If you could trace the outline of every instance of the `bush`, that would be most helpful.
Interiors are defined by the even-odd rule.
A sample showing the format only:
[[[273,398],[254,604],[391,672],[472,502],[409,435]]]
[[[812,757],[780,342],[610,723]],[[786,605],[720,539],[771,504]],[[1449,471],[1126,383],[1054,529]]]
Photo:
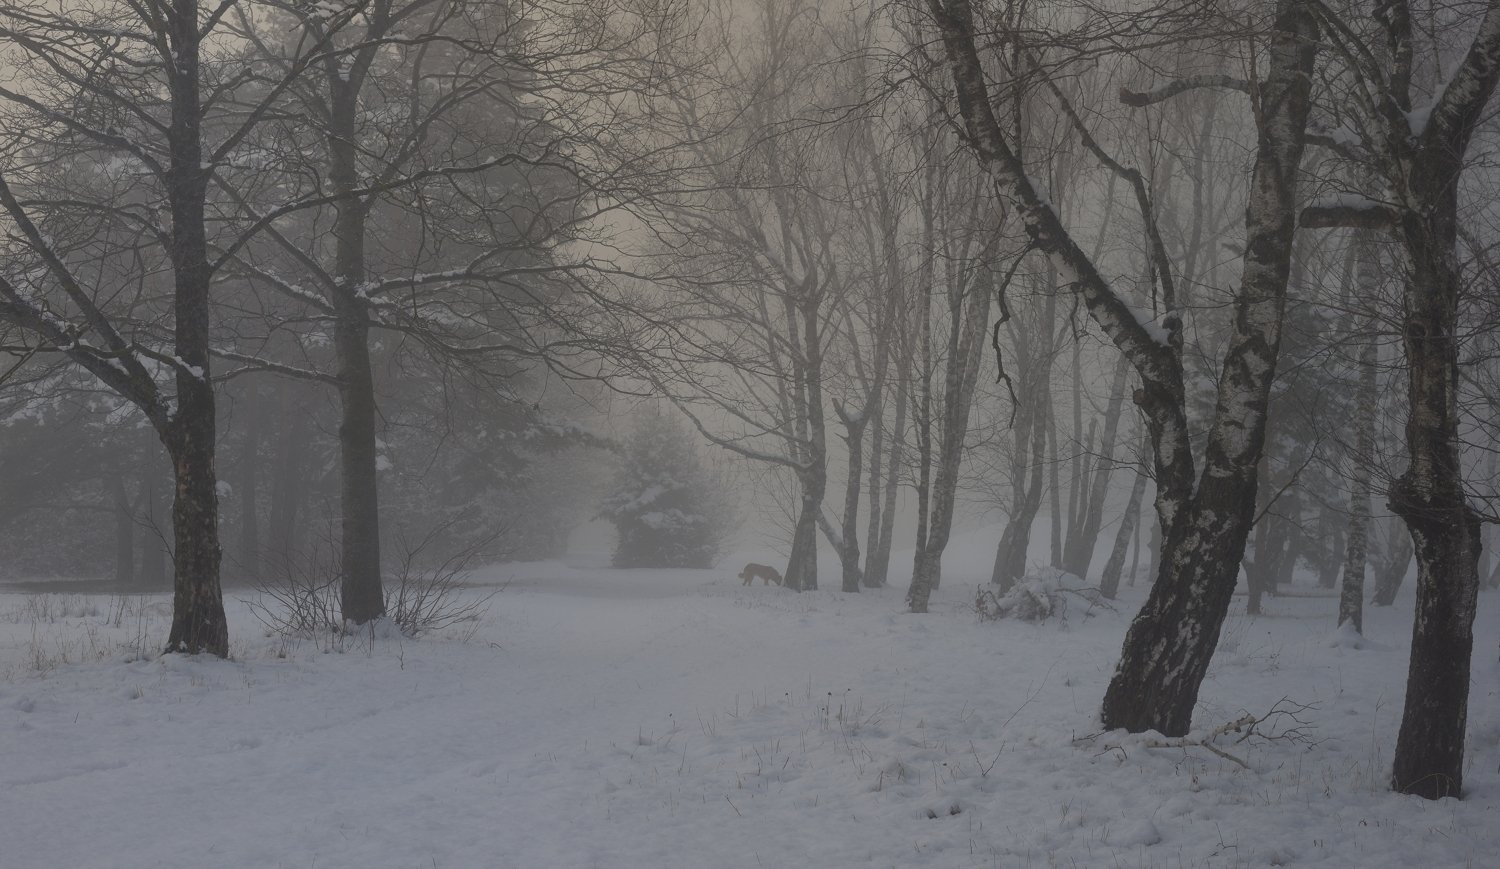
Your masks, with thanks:
[[[474,560],[495,543],[501,532],[492,532],[423,567],[423,555],[449,528],[451,520],[439,525],[414,544],[397,535],[398,555],[395,575],[382,579],[385,617],[405,637],[413,637],[463,622],[476,622],[488,612],[489,602],[499,590],[475,596],[467,595],[462,580]],[[342,651],[344,636],[357,629],[343,620],[341,609],[341,573],[333,541],[326,539],[302,560],[287,559],[280,567],[278,576],[255,586],[261,597],[245,602],[270,635],[315,639],[324,650]]]
[[[625,444],[622,462],[600,514],[613,523],[619,536],[612,563],[618,568],[643,567],[697,568],[713,566],[730,527],[730,504],[717,478],[701,463],[693,437],[681,426],[662,416],[644,417]]]

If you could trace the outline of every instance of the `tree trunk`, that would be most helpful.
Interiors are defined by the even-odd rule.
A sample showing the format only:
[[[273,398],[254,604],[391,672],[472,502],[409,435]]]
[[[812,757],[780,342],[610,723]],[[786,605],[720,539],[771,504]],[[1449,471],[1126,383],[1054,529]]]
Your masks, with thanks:
[[[1366,323],[1366,344],[1361,349],[1358,365],[1359,379],[1356,395],[1354,451],[1351,460],[1350,489],[1350,515],[1341,589],[1338,625],[1352,623],[1355,631],[1362,633],[1368,529],[1370,523],[1372,466],[1375,459],[1373,452],[1378,400],[1378,348],[1373,335],[1374,322]],[[1367,231],[1359,231],[1352,242],[1356,249],[1357,267],[1361,289],[1372,291],[1378,284],[1379,259],[1373,240],[1367,237]],[[1374,296],[1362,293],[1367,299]]]
[[[1296,185],[1304,142],[1319,28],[1306,0],[1279,0],[1267,51],[1267,78],[1255,90],[1258,141],[1245,224],[1244,272],[1238,293],[1201,475],[1195,474],[1181,353],[1181,323],[1162,271],[1165,341],[1148,331],[1078,246],[1042,193],[1038,191],[996,117],[976,44],[974,14],[969,0],[936,0],[930,5],[952,66],[956,98],[975,152],[995,180],[1011,193],[1023,225],[1035,248],[1049,258],[1092,316],[1142,377],[1135,399],[1144,412],[1154,451],[1158,515],[1164,531],[1161,573],[1129,631],[1118,668],[1105,695],[1101,715],[1104,727],[1182,735],[1189,730],[1193,707],[1229,605],[1254,512],[1256,473],[1264,442],[1267,402],[1277,363],[1295,223]],[[1153,256],[1166,257],[1159,244],[1153,242]]]
[[[865,571],[865,581],[868,587],[884,587],[888,581],[888,574],[896,514],[896,505],[899,492],[900,472],[904,452],[909,366],[904,366],[899,376],[895,404],[895,417],[890,437],[889,457],[886,463],[886,477],[879,533],[875,542],[871,543]]]
[[[984,285],[967,287],[968,300],[955,290],[950,304],[949,337],[942,408],[942,430],[937,452],[937,472],[932,495],[931,518],[924,545],[919,548],[908,596],[913,612],[926,612],[930,593],[940,585],[942,556],[950,539],[964,442],[984,346],[983,338],[988,319],[991,297],[998,289],[991,274],[986,271]]]
[[[1193,709],[1232,597],[1255,509],[1258,466],[1262,460],[1268,398],[1276,370],[1295,228],[1298,177],[1310,105],[1310,90],[1318,29],[1311,10],[1303,0],[1278,0],[1268,52],[1267,79],[1259,85],[1258,140],[1245,224],[1247,242],[1232,331],[1219,384],[1218,399],[1196,492],[1184,498],[1164,485],[1158,500],[1164,533],[1161,573],[1128,633],[1118,668],[1105,694],[1101,714],[1104,726],[1138,732],[1152,729],[1173,737],[1189,732]]]
[[[880,534],[883,517],[883,493],[885,449],[884,440],[885,427],[883,397],[878,397],[876,406],[872,409],[872,427],[867,489],[868,507],[865,563],[861,578],[862,586],[869,588],[882,587],[885,579],[872,577],[871,572],[875,562],[874,553],[880,544]]]
[[[298,410],[299,401],[294,391],[283,385],[281,390],[277,438],[269,513],[269,540],[264,554],[274,559],[273,569],[291,569],[300,546],[297,535],[300,525],[298,521],[306,491],[308,451],[311,445],[307,436],[310,423],[309,414]]]
[[[1089,484],[1085,490],[1081,485],[1084,500],[1080,508],[1080,516],[1067,540],[1064,555],[1064,569],[1080,577],[1086,577],[1092,562],[1100,531],[1104,504],[1113,468],[1113,455],[1121,416],[1126,384],[1127,366],[1117,366],[1106,411],[1103,432],[1098,447],[1098,455],[1087,477]],[[1115,578],[1117,584],[1119,566]]]
[[[240,462],[240,571],[243,578],[253,583],[259,580],[261,548],[259,528],[259,486],[263,407],[259,387],[252,386],[246,398],[249,419],[247,424],[245,449]]]
[[[206,652],[225,658],[228,653],[227,622],[222,603],[215,452],[215,397],[210,372],[210,281],[205,222],[205,198],[208,173],[203,161],[199,91],[199,18],[197,0],[173,0],[169,39],[174,61],[168,75],[172,112],[168,135],[170,155],[167,184],[171,213],[171,257],[174,275],[174,340],[176,355],[176,408],[162,436],[173,462],[176,487],[173,509],[174,553],[174,610],[166,651],[192,654]]]
[[[135,526],[134,510],[127,493],[123,475],[118,473],[110,478],[109,485],[115,513],[115,560],[114,583],[119,589],[126,590],[133,588],[135,581],[135,548],[134,544]]]
[[[795,591],[817,590],[817,520],[821,510],[825,482],[817,473],[808,473],[799,478],[802,491],[799,510],[786,570],[784,576],[785,587]]]
[[[1143,503],[1137,503],[1134,512],[1134,518],[1133,523],[1135,527],[1134,542],[1132,549],[1132,561],[1128,585],[1134,588],[1139,571],[1143,541],[1142,526],[1147,523],[1142,522]]]
[[[1461,282],[1453,257],[1456,235],[1456,189],[1450,186],[1435,197],[1439,204],[1425,215],[1408,214],[1405,230],[1414,274],[1406,289],[1403,343],[1410,369],[1406,437],[1411,463],[1392,488],[1390,506],[1410,529],[1417,566],[1417,596],[1406,699],[1393,761],[1392,788],[1431,799],[1462,794],[1463,759],[1473,638],[1472,628],[1477,606],[1481,522],[1463,494],[1459,443],[1457,307]]]
[[[141,546],[141,560],[138,578],[141,590],[157,591],[169,587],[167,565],[170,554],[167,549],[165,523],[168,512],[164,503],[157,470],[148,465],[143,471],[141,485],[144,517]]]
[[[1391,606],[1409,569],[1414,552],[1410,533],[1403,523],[1397,523],[1399,527],[1390,529],[1387,535],[1386,549],[1375,569],[1375,589],[1371,603],[1378,606]]]
[[[1271,582],[1270,578],[1275,568],[1270,530],[1272,516],[1267,512],[1258,512],[1259,519],[1254,530],[1254,538],[1251,557],[1245,561],[1244,567],[1246,575],[1248,596],[1246,613],[1253,616],[1262,614],[1263,597]],[[1260,478],[1257,487],[1262,501],[1268,500],[1271,496],[1269,481],[1270,456],[1264,456],[1258,472]],[[1265,503],[1258,505],[1258,511],[1265,511]],[[1274,546],[1279,550],[1279,542]]]
[[[856,420],[845,419],[846,434],[844,439],[848,445],[847,480],[846,484],[840,557],[841,561],[841,590],[845,592],[858,592],[861,586],[860,553],[857,530],[861,477],[864,463],[863,456],[864,431],[868,417],[862,417]]]
[[[1326,504],[1319,507],[1318,527],[1323,533],[1318,535],[1318,558],[1317,563],[1319,588],[1332,589],[1336,587],[1344,561],[1344,556],[1347,550],[1346,525],[1331,506]]]
[[[335,345],[339,360],[342,419],[339,428],[341,480],[341,602],[343,618],[358,626],[385,615],[380,565],[381,561],[377,480],[376,411],[368,347],[367,327],[352,315],[347,319],[342,319],[335,325]]]
[[[1137,471],[1132,487],[1127,506],[1121,520],[1112,550],[1101,575],[1100,592],[1106,599],[1115,599],[1127,551],[1132,537],[1136,536],[1137,523],[1148,477],[1143,471]]]
[[[1009,517],[999,542],[991,579],[1000,594],[1010,591],[1025,573],[1032,528],[1040,509],[1044,489],[1045,433],[1041,420],[1046,411],[1039,406],[1046,396],[1040,395],[1032,398],[1034,404],[1029,425],[1031,458],[1029,469],[1030,483],[1023,487],[1019,484],[1014,487],[1016,494]],[[1025,428],[1017,431],[1016,449],[1019,456],[1025,454]]]
[[[1049,478],[1050,518],[1050,530],[1049,537],[1050,557],[1049,564],[1056,569],[1063,569],[1063,522],[1060,477],[1060,465],[1056,413],[1054,404],[1049,401],[1047,405],[1047,412],[1044,422],[1046,427],[1048,454],[1046,462]]]
[[[330,295],[336,314],[334,341],[341,408],[339,431],[341,481],[340,564],[342,617],[357,626],[385,615],[382,581],[376,434],[377,412],[369,347],[369,316],[362,288],[366,278],[365,239],[368,206],[354,193],[358,183],[355,124],[359,83],[352,74],[345,78],[330,76],[332,112],[328,145],[330,153],[329,179],[336,199],[337,215],[334,227],[337,290]]]

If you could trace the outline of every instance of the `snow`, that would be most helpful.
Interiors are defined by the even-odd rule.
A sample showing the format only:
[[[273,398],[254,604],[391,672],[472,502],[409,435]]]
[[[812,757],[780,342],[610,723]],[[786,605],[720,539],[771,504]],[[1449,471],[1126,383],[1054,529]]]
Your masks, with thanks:
[[[1159,315],[1132,305],[1122,297],[1121,300],[1138,325],[1147,333],[1151,340],[1162,346],[1171,346],[1171,330],[1167,325],[1168,317],[1174,312],[1164,311]]]
[[[711,571],[604,570],[550,562],[493,566],[474,577],[476,597],[503,585],[484,619],[413,641],[385,629],[326,654],[327,642],[265,637],[236,591],[229,592],[233,660],[157,656],[170,616],[170,598],[0,593],[0,857],[7,869],[39,867],[693,867],[1294,866],[1367,867],[1488,865],[1500,841],[1494,818],[1500,794],[1500,674],[1492,641],[1500,632],[1500,597],[1480,597],[1465,799],[1431,802],[1389,794],[1384,785],[1400,712],[1411,618],[1410,586],[1395,608],[1367,608],[1364,648],[1330,643],[1338,598],[1326,595],[1269,598],[1269,615],[1249,620],[1238,597],[1194,718],[1195,735],[1288,698],[1304,705],[1312,739],[1218,744],[1250,769],[1198,748],[1152,746],[1153,735],[1099,734],[1095,711],[1144,586],[1123,589],[1119,612],[1074,606],[1063,620],[980,622],[970,610],[993,543],[982,534],[958,542],[927,616],[903,612],[904,585],[856,595],[741,586],[734,574],[746,560],[775,562],[770,552],[743,552]],[[836,563],[824,561],[822,581],[836,583]]]

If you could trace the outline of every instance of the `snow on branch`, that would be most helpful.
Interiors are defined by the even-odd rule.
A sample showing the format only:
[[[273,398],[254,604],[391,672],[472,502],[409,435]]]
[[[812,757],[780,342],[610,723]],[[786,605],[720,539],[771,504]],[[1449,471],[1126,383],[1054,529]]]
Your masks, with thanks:
[[[1251,93],[1249,81],[1225,75],[1207,74],[1174,80],[1151,91],[1139,92],[1122,87],[1119,91],[1119,101],[1128,106],[1140,108],[1162,102],[1190,90],[1206,88],[1216,88],[1236,91],[1247,94]]]
[[[1397,211],[1390,206],[1360,197],[1346,197],[1327,204],[1314,204],[1304,207],[1300,215],[1299,225],[1305,228],[1362,228],[1384,230],[1392,228],[1397,222]]]

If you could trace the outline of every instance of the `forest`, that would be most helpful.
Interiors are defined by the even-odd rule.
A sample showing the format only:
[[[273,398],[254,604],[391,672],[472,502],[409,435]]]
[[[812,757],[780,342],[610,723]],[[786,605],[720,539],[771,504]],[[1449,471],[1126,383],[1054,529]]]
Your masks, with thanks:
[[[1482,819],[1500,796],[1499,534],[1500,510],[1500,0],[0,0],[0,734],[0,754],[27,758],[0,786],[0,839],[24,838],[19,866],[193,865],[191,854],[224,845],[226,865],[686,866],[835,865],[1482,865],[1500,842]],[[126,722],[142,739],[133,774],[195,826],[128,811]],[[247,781],[244,813],[201,809],[201,787]],[[1023,806],[1003,783],[1020,776],[1082,800]],[[340,771],[300,809],[277,803],[327,761]],[[287,781],[280,786],[219,755],[226,741]],[[367,742],[310,748],[323,726]],[[94,839],[54,813],[100,817]],[[330,827],[361,844],[328,848]]]

